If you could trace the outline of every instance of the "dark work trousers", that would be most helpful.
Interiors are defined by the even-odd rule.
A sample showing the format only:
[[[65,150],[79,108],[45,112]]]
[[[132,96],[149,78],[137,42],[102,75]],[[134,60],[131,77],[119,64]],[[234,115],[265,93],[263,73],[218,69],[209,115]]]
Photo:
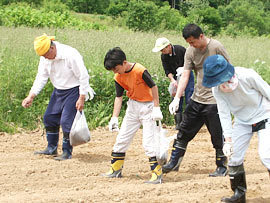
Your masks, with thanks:
[[[55,88],[51,96],[46,112],[45,112],[43,120],[45,127],[56,127],[60,125],[61,125],[63,132],[68,133],[69,133],[73,122],[77,111],[76,107],[76,103],[79,97],[79,87],[75,87],[70,89],[64,90],[60,90]]]
[[[192,140],[204,124],[205,124],[211,136],[211,140],[214,148],[217,149],[222,149],[224,140],[222,132],[222,129],[218,113],[217,106],[216,104],[203,104],[196,102],[191,99],[190,99],[189,103],[186,108],[183,115],[183,119],[180,125],[180,129],[177,135],[177,139],[180,140],[184,140],[182,141],[188,142]]]
[[[194,75],[192,71],[191,71],[189,79],[187,86],[185,90],[185,96],[180,98],[179,105],[179,107],[177,111],[175,112],[178,113],[182,113],[183,109],[184,100],[185,98],[185,104],[187,105],[194,91]],[[173,96],[172,100],[174,98]]]

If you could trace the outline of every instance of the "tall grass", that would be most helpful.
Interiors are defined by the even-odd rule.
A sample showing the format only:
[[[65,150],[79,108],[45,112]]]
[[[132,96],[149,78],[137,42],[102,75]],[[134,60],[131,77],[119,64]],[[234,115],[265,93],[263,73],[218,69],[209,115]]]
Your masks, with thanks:
[[[48,103],[53,88],[51,84],[47,84],[41,93],[35,100],[32,106],[28,109],[21,108],[21,101],[27,96],[36,75],[39,58],[35,53],[33,49],[33,41],[35,37],[44,33],[51,35],[55,35],[58,41],[69,45],[79,50],[84,59],[85,64],[91,77],[90,84],[97,93],[95,99],[86,103],[85,112],[90,128],[94,128],[98,126],[103,126],[107,124],[111,116],[115,94],[113,78],[113,73],[106,71],[103,65],[104,54],[111,48],[117,46],[121,47],[126,53],[128,61],[141,63],[150,71],[159,88],[160,100],[162,109],[164,116],[164,122],[168,124],[173,124],[173,117],[169,115],[168,108],[170,98],[167,89],[168,81],[162,68],[159,53],[152,53],[151,51],[155,43],[156,38],[164,36],[168,38],[173,44],[180,44],[187,47],[187,43],[183,40],[180,33],[165,33],[161,34],[133,32],[120,30],[108,31],[81,31],[52,29],[12,28],[0,27],[0,102],[0,131],[14,132],[19,128],[33,129],[40,125],[42,120],[42,116]],[[232,38],[223,36],[215,38],[224,44],[231,58],[232,63],[236,66],[251,67],[257,68],[258,63],[254,65],[255,60],[264,61],[260,66],[261,70],[269,69],[270,60],[269,55],[270,45],[270,41],[263,37],[253,38]],[[261,75],[269,82],[269,72]],[[124,114],[125,104],[121,112],[121,117]]]

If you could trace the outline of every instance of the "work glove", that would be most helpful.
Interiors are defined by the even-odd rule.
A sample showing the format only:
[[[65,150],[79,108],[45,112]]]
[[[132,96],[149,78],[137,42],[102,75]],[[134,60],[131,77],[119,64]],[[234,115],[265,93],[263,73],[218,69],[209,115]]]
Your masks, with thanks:
[[[94,90],[90,87],[90,91],[89,92],[90,98],[88,99],[92,100],[93,99],[95,94],[96,94]]]
[[[119,131],[118,122],[118,117],[111,117],[109,124],[109,130],[112,132],[118,132]]]
[[[230,157],[233,153],[233,142],[225,142],[223,146],[223,152],[225,156]]]
[[[179,107],[180,98],[179,98],[176,96],[175,96],[172,102],[171,102],[169,106],[169,110],[171,114],[175,114]]]
[[[88,101],[89,99],[92,100],[93,99],[95,94],[96,94],[94,90],[89,86],[88,90],[87,88],[88,93],[86,95],[85,101]]]
[[[152,114],[151,113],[151,118],[156,121],[157,120],[162,120],[163,118],[162,111],[161,113],[160,107],[153,107]]]

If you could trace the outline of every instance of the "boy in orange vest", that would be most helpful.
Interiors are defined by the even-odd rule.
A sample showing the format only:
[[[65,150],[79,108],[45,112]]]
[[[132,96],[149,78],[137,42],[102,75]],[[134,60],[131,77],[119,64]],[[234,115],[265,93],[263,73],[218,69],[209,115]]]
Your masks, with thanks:
[[[138,63],[127,62],[125,53],[118,47],[115,47],[107,52],[104,61],[104,65],[107,70],[112,70],[115,74],[114,78],[116,90],[116,97],[114,103],[114,107],[113,114],[109,123],[109,130],[112,131],[119,131],[113,148],[112,154],[111,167],[108,173],[103,175],[110,178],[118,178],[122,176],[122,170],[124,162],[125,154],[135,134],[142,124],[143,126],[143,145],[146,155],[148,156],[152,172],[151,180],[144,182],[147,183],[157,184],[162,182],[162,167],[158,164],[155,152],[154,132],[155,122],[157,120],[162,120],[163,116],[159,106],[159,102],[158,89],[145,67]],[[118,126],[118,118],[122,104],[124,89],[129,98],[127,110],[121,126],[120,132]]]

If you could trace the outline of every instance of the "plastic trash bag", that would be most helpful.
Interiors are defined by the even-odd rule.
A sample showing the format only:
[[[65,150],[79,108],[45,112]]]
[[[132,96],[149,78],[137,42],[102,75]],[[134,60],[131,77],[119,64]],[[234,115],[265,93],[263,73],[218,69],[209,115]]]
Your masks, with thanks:
[[[77,111],[76,115],[73,122],[70,133],[70,142],[71,146],[75,146],[80,145],[86,143],[90,141],[90,133],[84,112]]]
[[[167,137],[166,134],[167,134],[167,130],[163,129],[162,126],[161,121],[157,121],[156,123],[155,130],[155,139],[156,153],[156,157],[158,161],[159,164],[162,165],[166,164],[168,156],[168,152],[170,144],[170,143],[175,137],[175,135]]]
[[[177,91],[177,87],[176,89],[173,82],[170,82],[168,89],[169,93],[171,97],[174,97]],[[177,83],[179,83],[180,78],[184,70],[184,67],[179,67],[176,69],[177,75],[176,73],[177,79]],[[182,96],[184,96],[184,91],[183,94]]]

